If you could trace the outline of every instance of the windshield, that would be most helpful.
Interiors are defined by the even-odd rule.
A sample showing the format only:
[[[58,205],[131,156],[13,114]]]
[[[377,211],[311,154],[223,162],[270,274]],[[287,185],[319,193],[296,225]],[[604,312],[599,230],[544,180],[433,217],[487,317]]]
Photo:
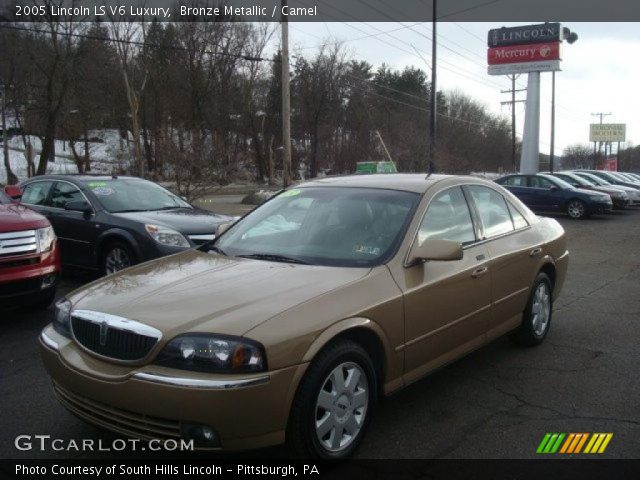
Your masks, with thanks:
[[[555,184],[563,189],[573,189],[576,188],[564,180],[554,176],[542,174],[540,174],[540,176],[549,180]]]
[[[574,182],[580,186],[593,186],[596,185],[592,182],[577,175],[567,174],[560,174]],[[558,178],[560,178],[564,180],[563,176]]]
[[[159,210],[181,208],[192,208],[187,202],[160,186],[152,182],[139,179],[108,179],[106,180],[91,180],[83,182],[94,194],[104,209],[112,213]]]
[[[395,253],[420,198],[419,194],[401,191],[365,188],[311,187],[290,189],[275,197],[243,218],[220,237],[213,247],[216,251],[233,256],[246,256],[268,260],[323,265],[357,267],[368,267],[383,263]]]
[[[580,172],[575,175],[582,177],[580,178],[586,178],[591,181],[595,184],[601,186],[605,186],[610,185],[610,183],[606,181],[595,175],[584,172]]]

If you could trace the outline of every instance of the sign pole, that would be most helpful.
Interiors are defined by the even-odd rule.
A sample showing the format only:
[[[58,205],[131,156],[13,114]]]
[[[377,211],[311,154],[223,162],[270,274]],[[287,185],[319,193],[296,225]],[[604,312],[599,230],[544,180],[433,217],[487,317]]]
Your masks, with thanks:
[[[540,71],[533,71],[528,73],[527,98],[526,103],[525,120],[521,158],[520,165],[520,172],[526,174],[534,174],[539,172],[539,131],[540,109]]]

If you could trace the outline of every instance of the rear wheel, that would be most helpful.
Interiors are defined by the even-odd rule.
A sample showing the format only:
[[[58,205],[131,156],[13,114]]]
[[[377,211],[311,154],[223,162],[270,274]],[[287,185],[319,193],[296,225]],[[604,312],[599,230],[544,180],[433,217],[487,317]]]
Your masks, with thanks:
[[[338,340],[320,353],[314,360],[302,381],[292,407],[287,432],[287,439],[290,446],[298,455],[307,458],[332,459],[342,459],[350,456],[360,443],[371,418],[373,405],[376,398],[377,380],[372,360],[368,354],[360,345],[348,340]]]
[[[541,272],[535,279],[532,291],[526,308],[523,314],[523,320],[521,326],[510,336],[515,343],[526,346],[533,346],[538,345],[543,342],[549,330],[552,316],[552,291],[551,282],[549,278],[546,274]]]
[[[116,241],[109,244],[104,250],[101,265],[103,274],[108,275],[114,273],[137,263],[133,252],[130,246],[124,242],[120,241]]]
[[[587,214],[587,210],[586,206],[584,202],[580,200],[575,199],[570,201],[567,205],[567,214],[573,219],[582,219],[588,216]]]

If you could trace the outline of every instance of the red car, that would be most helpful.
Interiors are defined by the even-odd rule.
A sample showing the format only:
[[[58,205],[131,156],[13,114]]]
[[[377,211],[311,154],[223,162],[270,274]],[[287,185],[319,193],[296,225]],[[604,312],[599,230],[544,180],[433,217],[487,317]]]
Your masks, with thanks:
[[[48,220],[43,216],[20,204],[21,190],[16,186],[5,186],[4,193],[0,191],[0,303],[16,303],[35,308],[46,308],[53,302],[57,282],[61,269],[60,255],[56,236]]]

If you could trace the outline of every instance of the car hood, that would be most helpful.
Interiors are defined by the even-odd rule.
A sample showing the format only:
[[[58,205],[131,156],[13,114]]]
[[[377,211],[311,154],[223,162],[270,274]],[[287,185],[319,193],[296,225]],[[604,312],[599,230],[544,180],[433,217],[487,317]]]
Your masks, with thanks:
[[[301,265],[222,256],[193,249],[174,255],[135,266],[94,282],[69,295],[73,308],[103,312],[138,321],[161,330],[165,341],[183,332],[211,332],[232,335],[242,335],[262,322],[297,305],[358,280],[369,273],[370,268],[350,268]]]
[[[45,217],[26,207],[18,204],[0,204],[0,232],[6,232],[26,230],[46,227],[50,224]]]
[[[113,215],[143,223],[161,225],[172,228],[184,234],[209,234],[214,233],[216,229],[220,224],[233,221],[233,217],[215,214],[201,209],[180,208],[169,210],[135,212],[113,213]]]
[[[609,197],[606,193],[600,192],[593,190],[579,188],[575,188],[574,190],[580,193],[588,195],[594,195],[606,197]]]

